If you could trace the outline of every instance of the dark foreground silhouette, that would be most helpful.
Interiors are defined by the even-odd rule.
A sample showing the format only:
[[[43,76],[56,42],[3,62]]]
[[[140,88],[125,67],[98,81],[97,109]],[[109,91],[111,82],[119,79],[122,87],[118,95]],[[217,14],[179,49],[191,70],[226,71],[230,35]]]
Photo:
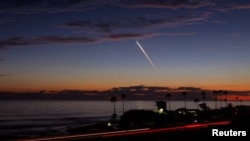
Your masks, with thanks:
[[[184,128],[180,130],[168,130],[161,132],[157,132],[137,134],[132,134],[116,136],[111,136],[104,138],[91,138],[87,140],[94,141],[186,141],[190,140],[195,141],[208,140],[229,139],[231,138],[241,140],[241,141],[248,140],[249,136],[250,118],[250,111],[249,107],[242,106],[235,109],[233,109],[233,113],[229,112],[233,115],[228,114],[228,110],[224,111],[219,111],[222,117],[218,116],[217,110],[216,113],[216,119],[211,111],[210,113],[211,115],[206,114],[206,119],[202,113],[201,117],[197,116],[193,119],[193,115],[185,115],[187,119],[182,121],[176,117],[179,117],[172,113],[171,119],[168,114],[161,114],[150,111],[144,110],[134,110],[128,111],[122,116],[120,121],[113,128],[120,129],[128,129],[126,130],[137,128],[144,128],[148,127],[157,129],[158,128],[162,129],[164,127],[172,127],[184,125],[188,125],[195,126],[195,124],[199,125],[199,123],[208,123],[212,120],[217,121],[230,120],[229,125],[213,125],[205,127],[199,128]],[[221,136],[212,135],[212,129],[216,129],[220,131],[245,131],[247,136],[239,136],[241,135],[234,136],[233,134],[221,137]],[[92,131],[97,130],[102,128],[94,128],[102,125],[98,125],[94,127],[93,126]],[[87,127],[86,131],[92,128],[91,127]],[[84,130],[78,130],[78,133],[80,133]],[[112,131],[112,126],[108,130]],[[184,117],[181,118],[184,119]]]
[[[73,128],[69,128],[66,135],[73,135],[93,133],[110,132],[131,130],[136,129],[141,129],[145,128],[156,129],[189,125],[208,123],[218,121],[223,121],[227,120],[230,121],[228,125],[212,125],[207,127],[197,128],[184,128],[180,130],[175,130],[159,132],[147,132],[140,134],[130,134],[115,136],[111,136],[96,138],[84,138],[84,140],[95,141],[129,141],[133,140],[152,141],[164,141],[169,140],[169,141],[192,140],[192,141],[196,140],[221,139],[225,137],[212,136],[212,130],[217,129],[220,131],[246,131],[246,137],[235,137],[235,139],[245,140],[249,137],[250,121],[250,106],[239,106],[237,107],[228,107],[223,109],[217,110],[204,109],[202,110],[197,110],[181,108],[174,111],[158,111],[158,112],[147,110],[131,110],[124,113],[119,120],[114,118],[114,116],[112,120],[82,127]],[[1,137],[1,140],[15,140],[30,139],[32,140],[38,138],[17,137],[19,138],[11,137]],[[72,139],[68,138],[63,140],[83,140],[83,138],[75,139],[77,138]]]

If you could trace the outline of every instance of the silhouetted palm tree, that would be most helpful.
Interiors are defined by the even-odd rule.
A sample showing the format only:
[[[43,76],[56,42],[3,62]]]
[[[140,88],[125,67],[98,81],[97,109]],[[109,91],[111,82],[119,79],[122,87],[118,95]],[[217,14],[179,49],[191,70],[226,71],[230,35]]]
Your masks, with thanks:
[[[196,107],[198,111],[198,102],[201,101],[197,98],[195,98],[194,101],[195,104],[196,102]]]
[[[205,98],[206,100],[205,93],[206,92],[201,92],[201,96],[202,98],[204,104],[205,102]]]
[[[241,107],[242,105],[242,100],[239,100]]]
[[[224,99],[225,103],[225,107],[227,107],[227,99]]]
[[[113,119],[114,121],[116,117],[116,113],[115,102],[117,102],[117,100],[115,96],[112,96],[110,101],[113,103],[114,109],[113,115]]]
[[[220,101],[220,108],[222,108],[222,97],[221,97],[223,93],[223,92],[224,91],[220,90],[218,91],[219,95],[220,99],[219,97]]]
[[[235,99],[236,97],[237,107],[238,105],[238,99],[240,98],[236,96]]]
[[[217,97],[218,91],[217,90],[213,90],[213,92],[215,96],[215,109],[217,109]]]
[[[121,96],[123,103],[123,115],[124,113],[124,100],[126,97],[125,93],[124,95],[123,93]]]
[[[224,91],[225,99],[224,98],[225,103],[225,107],[227,107],[227,96],[228,92],[226,91]]]
[[[185,92],[182,92],[183,97],[184,95],[184,104],[186,110],[186,98],[187,92],[184,91]]]
[[[169,110],[171,110],[170,97],[173,96],[169,93],[167,93],[166,96],[168,98],[169,106]]]

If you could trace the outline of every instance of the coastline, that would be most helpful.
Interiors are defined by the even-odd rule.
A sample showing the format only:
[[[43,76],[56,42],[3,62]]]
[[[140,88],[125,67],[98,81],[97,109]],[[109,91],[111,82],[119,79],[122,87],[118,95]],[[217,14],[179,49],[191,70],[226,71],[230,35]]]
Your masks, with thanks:
[[[230,132],[230,130],[237,131],[245,131],[248,133],[245,135],[249,136],[250,116],[249,106],[248,109],[244,109],[240,111],[233,117],[229,120],[224,119],[220,119],[213,121],[206,121],[195,123],[185,123],[168,126],[164,126],[158,127],[154,125],[154,126],[145,127],[141,126],[141,130],[146,130],[142,132],[129,133],[129,131],[134,131],[138,129],[134,128],[121,128],[117,125],[122,121],[112,122],[118,124],[115,126],[108,126],[107,123],[113,121],[107,121],[99,122],[91,124],[85,126],[81,125],[77,127],[68,127],[66,133],[62,134],[45,135],[41,135],[34,137],[20,137],[12,138],[14,140],[37,140],[37,141],[41,140],[48,141],[54,137],[58,137],[65,138],[62,140],[78,140],[83,139],[87,141],[104,141],[117,140],[121,141],[134,140],[141,140],[152,141],[156,139],[158,141],[162,141],[168,139],[175,141],[186,140],[200,140],[201,138],[214,139],[218,137],[212,135],[213,129],[217,129],[222,131],[226,131]],[[93,137],[92,134],[97,134],[102,136]],[[4,138],[7,140],[11,138]],[[89,134],[92,136],[87,136]]]
[[[171,127],[165,128],[157,128],[151,129],[147,128],[141,129],[115,131],[111,131],[105,130],[105,132],[94,132],[78,134],[74,134],[58,136],[53,136],[38,138],[22,139],[19,141],[56,141],[60,140],[69,141],[78,141],[82,140],[87,141],[129,141],[127,140],[134,141],[142,140],[147,141],[156,141],[154,140],[161,141],[169,140],[174,141],[180,141],[189,140],[198,141],[202,139],[221,139],[221,137],[216,136],[212,136],[212,131],[213,129],[217,129],[223,131],[227,130],[227,131],[231,130],[237,131],[238,128],[234,128],[232,129],[232,127],[228,121],[223,121],[225,122],[215,122],[210,125],[206,125],[209,123],[199,124],[189,124],[182,126]],[[241,137],[242,136],[238,136],[237,139],[244,140],[249,139],[245,136]],[[227,134],[225,137],[229,137]]]
[[[3,140],[15,140],[33,138],[51,136],[65,135],[69,135],[71,131],[69,130],[84,128],[88,128],[88,127],[106,122],[108,117],[91,117],[87,118],[88,120],[78,117],[80,118],[64,119],[58,119],[58,121],[55,119],[47,119],[46,122],[34,124],[36,122],[41,122],[37,120],[32,121],[34,122],[28,121],[31,123],[27,124],[15,124],[1,125],[0,128],[0,139]]]
[[[89,103],[75,102],[71,102],[66,106],[75,105],[67,109],[60,107],[63,103],[65,106],[65,102],[55,103],[53,101],[54,110],[53,108],[51,112],[46,111],[48,115],[44,115],[40,113],[42,109],[50,109],[47,107],[42,107],[41,109],[38,105],[36,108],[40,109],[39,114],[34,112],[27,115],[26,116],[24,112],[21,118],[19,112],[18,114],[11,112],[11,115],[9,117],[5,115],[1,114],[0,125],[0,138],[6,140],[14,140],[30,138],[53,136],[63,136],[75,134],[81,134],[102,132],[124,130],[122,129],[131,130],[141,128],[150,128],[171,127],[178,125],[183,125],[187,123],[191,123],[199,121],[197,123],[207,122],[208,119],[203,118],[211,116],[210,120],[232,119],[237,115],[233,114],[236,112],[242,111],[242,113],[250,113],[248,106],[232,107],[227,107],[214,111],[214,109],[206,109],[202,110],[192,109],[188,109],[180,108],[173,111],[164,110],[158,109],[158,112],[154,110],[133,109],[127,110],[122,116],[119,112],[116,122],[113,121],[112,116],[90,116],[86,117],[86,114],[90,115],[94,115],[91,110],[87,110],[83,113],[79,112],[75,113],[72,113],[72,110],[84,111],[84,109],[73,109],[76,107],[85,106],[81,104],[91,104]],[[190,112],[199,112],[200,117],[194,117],[195,114],[191,114],[185,115],[180,114],[176,115],[179,112],[185,113]],[[248,119],[243,118],[244,123],[239,123],[239,125],[249,125]],[[107,107],[108,113],[112,113],[112,104],[110,109],[110,103],[107,103]],[[147,104],[151,104],[151,101],[147,102],[141,102],[141,101],[137,104],[143,105]],[[58,108],[64,112],[62,115],[60,112],[56,113],[53,111]],[[44,104],[42,101],[41,106],[49,105],[49,103]],[[108,126],[109,121],[113,126]],[[247,114],[242,117],[250,117]],[[68,114],[65,110],[71,111]],[[103,104],[99,105],[103,109]],[[59,106],[57,107],[54,106],[55,104]],[[173,117],[173,112],[176,113]],[[101,111],[92,111],[95,112],[99,112]],[[37,104],[36,102],[31,104]],[[246,109],[248,112],[244,112]],[[221,112],[224,111],[224,114]],[[25,103],[28,107],[27,103]],[[122,118],[122,122],[120,121]],[[105,112],[103,111],[101,113]]]

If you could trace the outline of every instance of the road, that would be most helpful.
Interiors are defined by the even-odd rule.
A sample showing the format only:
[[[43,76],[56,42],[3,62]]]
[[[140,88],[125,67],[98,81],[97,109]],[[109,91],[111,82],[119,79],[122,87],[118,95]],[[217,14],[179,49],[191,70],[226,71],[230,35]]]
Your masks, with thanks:
[[[118,139],[131,137],[134,136],[139,137],[145,135],[149,135],[167,133],[174,132],[175,134],[179,132],[181,132],[195,130],[199,129],[198,130],[206,128],[210,126],[228,125],[231,122],[229,121],[220,121],[220,122],[200,123],[196,123],[179,126],[162,128],[146,128],[140,129],[126,130],[110,132],[105,132],[86,134],[68,135],[60,136],[46,137],[42,138],[38,138],[23,140],[21,141],[68,141],[85,140],[92,141],[113,140]]]

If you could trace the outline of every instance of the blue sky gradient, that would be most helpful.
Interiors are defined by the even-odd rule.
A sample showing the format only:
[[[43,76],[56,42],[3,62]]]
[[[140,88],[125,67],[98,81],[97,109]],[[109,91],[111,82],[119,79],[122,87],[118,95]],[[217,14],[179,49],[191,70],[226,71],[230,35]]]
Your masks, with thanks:
[[[21,0],[1,0],[0,9],[0,91],[26,91],[49,90],[77,89],[84,90],[105,90],[114,87],[141,85],[176,87],[196,87],[206,89],[241,90],[250,90],[250,39],[250,21],[249,17],[250,11],[250,2],[246,0],[235,1],[231,0],[220,0],[216,1],[208,0],[168,0],[164,1],[156,0],[151,1],[141,0],[128,1],[124,0],[92,0],[88,1],[80,0]],[[155,71],[134,40],[138,40],[156,66]]]

